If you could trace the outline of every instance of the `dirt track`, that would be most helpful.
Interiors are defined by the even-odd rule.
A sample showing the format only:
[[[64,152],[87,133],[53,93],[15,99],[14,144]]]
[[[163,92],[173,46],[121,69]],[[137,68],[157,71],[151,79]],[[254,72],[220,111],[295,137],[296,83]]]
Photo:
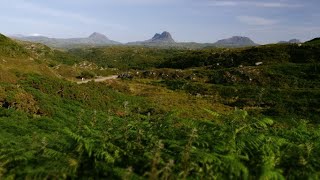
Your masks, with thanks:
[[[98,82],[102,82],[108,80],[117,79],[118,77],[118,75],[111,75],[113,76],[101,77],[94,79],[89,79],[81,81],[78,81],[77,84],[83,84],[87,83],[91,81]]]

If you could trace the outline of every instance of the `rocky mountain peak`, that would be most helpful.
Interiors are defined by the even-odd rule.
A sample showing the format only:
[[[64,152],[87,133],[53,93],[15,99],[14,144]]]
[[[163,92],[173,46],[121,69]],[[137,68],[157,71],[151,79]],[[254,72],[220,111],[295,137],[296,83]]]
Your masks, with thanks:
[[[153,36],[152,40],[156,40],[156,39],[160,38],[161,34],[157,33]]]
[[[158,42],[169,43],[173,43],[175,42],[170,33],[166,31],[164,31],[164,32],[160,34],[158,33],[155,34],[151,40],[148,41],[152,42]]]

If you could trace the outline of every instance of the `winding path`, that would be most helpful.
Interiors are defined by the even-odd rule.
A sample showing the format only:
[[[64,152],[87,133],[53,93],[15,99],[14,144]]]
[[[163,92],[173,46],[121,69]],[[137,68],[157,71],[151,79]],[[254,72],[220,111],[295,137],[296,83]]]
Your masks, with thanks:
[[[95,79],[90,79],[76,82],[78,83],[76,84],[83,84],[87,83],[91,81],[98,82],[104,82],[102,81],[117,79],[118,77],[118,75],[113,75],[111,76],[103,77],[99,77]]]

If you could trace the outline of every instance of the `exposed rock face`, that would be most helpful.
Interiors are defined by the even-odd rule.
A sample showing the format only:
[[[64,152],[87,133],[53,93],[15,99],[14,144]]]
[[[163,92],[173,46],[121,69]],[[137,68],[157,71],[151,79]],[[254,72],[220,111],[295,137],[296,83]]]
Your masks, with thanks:
[[[129,42],[128,45],[138,45],[155,46],[160,46],[175,45],[177,44],[174,40],[169,32],[165,31],[161,34],[157,33],[150,39],[145,41]]]
[[[249,38],[247,37],[238,36],[234,36],[232,37],[227,39],[223,39],[218,41],[215,43],[214,44],[214,45],[219,46],[233,46],[237,47],[246,46],[253,46],[258,45]]]
[[[158,33],[157,32],[151,40],[155,40],[160,38],[161,34]]]
[[[145,41],[147,42],[162,43],[175,43],[175,42],[170,33],[166,31],[165,30],[162,34],[156,33],[153,37],[152,39]]]

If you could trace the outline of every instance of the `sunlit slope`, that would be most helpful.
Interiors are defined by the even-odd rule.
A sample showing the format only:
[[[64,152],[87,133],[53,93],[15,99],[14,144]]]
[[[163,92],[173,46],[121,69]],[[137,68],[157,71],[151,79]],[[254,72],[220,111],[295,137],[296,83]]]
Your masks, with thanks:
[[[0,82],[14,82],[23,74],[30,73],[48,76],[53,77],[64,78],[62,77],[70,78],[75,77],[81,73],[84,70],[88,67],[73,67],[77,64],[80,64],[84,62],[84,58],[76,57],[66,52],[58,50],[52,49],[44,45],[37,43],[33,43],[21,41],[16,41],[9,38],[3,35],[0,35]],[[92,66],[89,70],[96,70],[99,68],[91,62]]]

